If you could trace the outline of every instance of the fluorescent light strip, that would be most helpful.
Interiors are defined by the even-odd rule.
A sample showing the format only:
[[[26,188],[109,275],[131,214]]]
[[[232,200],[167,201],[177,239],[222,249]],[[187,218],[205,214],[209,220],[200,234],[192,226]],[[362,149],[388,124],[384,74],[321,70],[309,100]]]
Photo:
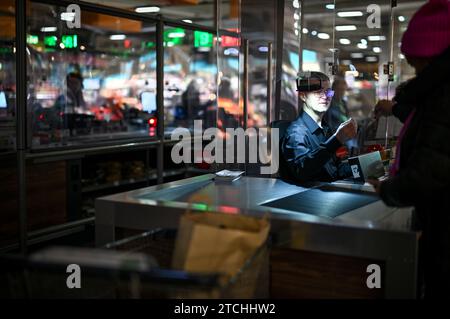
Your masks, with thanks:
[[[340,17],[358,17],[363,16],[363,13],[360,11],[348,11],[344,12],[339,12],[336,14]]]
[[[336,31],[353,31],[357,30],[357,27],[354,25],[340,25],[342,26],[337,26],[335,27]]]
[[[62,12],[60,16],[61,20],[63,21],[67,21],[71,22],[74,21],[75,17],[75,13],[73,12]]]
[[[371,41],[385,41],[386,39],[386,37],[384,36],[368,36],[368,40]]]
[[[116,35],[111,35],[110,38],[110,40],[124,40],[126,37],[126,35],[122,34],[114,34]]]
[[[359,49],[367,49],[368,48],[367,45],[368,44],[358,43],[357,46]]]
[[[156,13],[160,11],[160,8],[156,6],[152,6],[150,7],[139,7],[135,9],[135,12],[140,13]]]
[[[351,57],[357,59],[359,58],[363,58],[364,56],[364,54],[363,53],[355,52],[356,53],[351,53]]]
[[[374,47],[373,50],[374,53],[381,53],[381,51],[382,51],[380,47]]]
[[[53,32],[57,31],[57,27],[43,27],[39,30],[41,30],[41,32]]]

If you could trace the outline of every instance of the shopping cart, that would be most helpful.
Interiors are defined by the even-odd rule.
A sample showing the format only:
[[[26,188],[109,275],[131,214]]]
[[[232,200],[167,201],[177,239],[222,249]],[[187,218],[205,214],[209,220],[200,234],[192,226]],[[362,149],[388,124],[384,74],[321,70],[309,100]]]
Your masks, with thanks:
[[[249,258],[238,272],[231,277],[221,273],[194,273],[170,268],[175,244],[176,230],[159,229],[150,231],[106,245],[104,252],[115,253],[128,263],[122,263],[117,267],[102,267],[94,265],[81,265],[81,288],[68,289],[66,282],[69,275],[66,271],[67,263],[54,258],[30,258],[23,260],[9,258],[6,263],[0,262],[7,271],[0,275],[0,283],[3,279],[8,284],[10,297],[50,298],[269,298],[269,260],[267,244],[262,246]],[[148,256],[143,262],[135,262],[136,257]],[[6,293],[0,291],[0,296]]]

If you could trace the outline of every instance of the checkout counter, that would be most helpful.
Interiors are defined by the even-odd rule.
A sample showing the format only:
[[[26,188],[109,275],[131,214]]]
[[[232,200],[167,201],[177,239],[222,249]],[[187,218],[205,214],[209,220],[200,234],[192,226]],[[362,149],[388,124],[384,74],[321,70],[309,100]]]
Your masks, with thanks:
[[[176,228],[181,214],[187,211],[212,211],[231,214],[243,214],[255,216],[269,216],[271,222],[270,293],[272,298],[416,298],[418,235],[411,227],[412,209],[402,209],[387,207],[373,192],[369,186],[341,182],[317,185],[310,188],[299,187],[274,178],[243,177],[233,182],[216,181],[214,173],[181,180],[100,198],[96,200],[96,245],[100,246],[114,241],[116,228],[138,229],[145,230],[157,228]],[[381,288],[368,288],[366,281],[371,274],[367,269],[372,263],[381,267]],[[191,198],[209,198],[208,206],[193,202]]]

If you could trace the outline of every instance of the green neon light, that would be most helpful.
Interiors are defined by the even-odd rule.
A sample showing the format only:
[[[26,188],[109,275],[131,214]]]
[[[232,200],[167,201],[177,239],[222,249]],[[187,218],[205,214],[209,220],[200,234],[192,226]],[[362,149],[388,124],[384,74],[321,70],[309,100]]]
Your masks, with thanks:
[[[208,209],[208,205],[200,203],[193,203],[192,206],[194,209],[203,211],[207,211]]]
[[[213,45],[213,34],[207,32],[199,31],[195,31],[194,34],[194,47],[198,48],[199,47],[212,47]]]
[[[38,44],[39,40],[39,37],[35,35],[27,35],[27,39],[26,40],[27,44]]]
[[[66,49],[68,49],[77,48],[78,44],[77,37],[77,35],[63,35],[62,38],[62,42],[64,45]]]
[[[45,46],[51,47],[55,47],[57,44],[57,37],[55,36],[47,36],[45,37],[44,38],[44,42]]]
[[[169,46],[170,46],[182,44],[183,40],[185,36],[185,30],[181,28],[172,28],[164,31],[164,41],[168,47]],[[167,44],[171,43],[171,45]]]
[[[148,41],[150,42],[146,42],[145,45],[146,48],[152,48],[156,47],[156,43],[152,41]]]

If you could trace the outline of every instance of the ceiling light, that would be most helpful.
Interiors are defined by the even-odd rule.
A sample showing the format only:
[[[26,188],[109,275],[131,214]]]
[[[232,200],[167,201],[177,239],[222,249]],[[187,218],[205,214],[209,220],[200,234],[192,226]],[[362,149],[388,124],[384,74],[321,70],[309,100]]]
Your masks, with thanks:
[[[351,41],[348,39],[342,38],[340,39],[339,40],[340,44],[347,45],[351,44]]]
[[[314,30],[310,33],[314,36],[315,36],[319,33],[318,32]]]
[[[300,18],[299,14],[295,13],[294,14],[294,18],[295,20],[299,20]]]
[[[318,38],[323,39],[330,39],[330,35],[326,33],[318,33]]]
[[[368,36],[368,40],[371,41],[385,41],[386,39],[386,37],[384,36]]]
[[[306,28],[303,28],[302,31],[305,35],[306,34],[310,31]]]
[[[126,35],[122,34],[114,34],[116,35],[112,35],[108,38],[110,38],[110,40],[124,40],[126,37]]]
[[[160,11],[160,8],[156,6],[151,6],[149,7],[139,7],[135,9],[135,12],[140,13],[156,13]]]
[[[406,20],[404,16],[399,16],[398,19],[399,22],[404,22]]]
[[[373,50],[374,53],[380,53],[382,51],[380,47],[374,47]]]
[[[340,25],[342,26],[337,26],[335,27],[336,31],[353,31],[357,30],[357,27],[354,25]]]
[[[364,59],[368,62],[376,62],[378,61],[377,57],[371,56],[369,56]]]
[[[351,57],[356,59],[363,58],[364,56],[364,54],[359,52],[354,52],[356,53],[351,53],[350,57],[351,55]]]
[[[43,27],[39,30],[41,30],[41,32],[53,32],[57,31],[57,28],[55,27]]]
[[[360,11],[347,11],[343,12],[339,12],[336,14],[340,17],[358,17],[363,16],[363,13]]]
[[[326,5],[326,9],[333,10],[335,9],[335,5],[331,3]]]
[[[358,42],[357,47],[360,49],[367,49],[367,44],[359,43]]]
[[[183,32],[172,32],[167,34],[168,38],[181,38],[185,36],[185,33]]]
[[[60,17],[62,21],[67,21],[71,22],[74,21],[75,17],[75,12],[62,12],[60,16]]]
[[[192,21],[193,20],[185,19],[183,20],[182,21],[186,23],[190,23],[191,25]]]

